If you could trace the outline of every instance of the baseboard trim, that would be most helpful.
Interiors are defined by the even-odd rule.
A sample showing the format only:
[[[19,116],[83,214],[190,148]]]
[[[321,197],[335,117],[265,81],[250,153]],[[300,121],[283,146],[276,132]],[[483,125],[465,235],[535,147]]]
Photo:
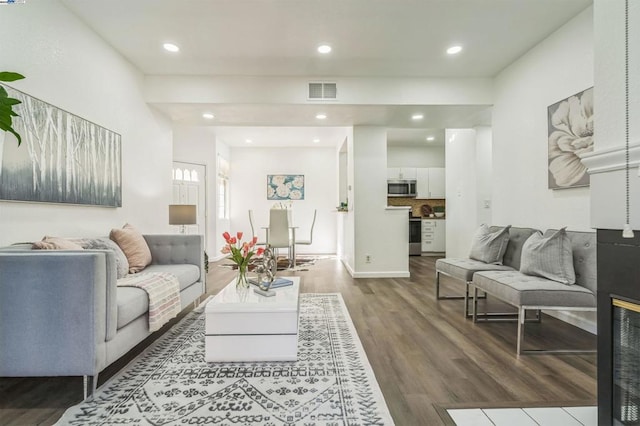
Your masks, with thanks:
[[[577,314],[577,312],[567,311],[547,311],[543,310],[544,313],[548,315],[570,324],[591,333],[592,334],[597,335],[597,325],[596,321],[592,321],[582,316]]]

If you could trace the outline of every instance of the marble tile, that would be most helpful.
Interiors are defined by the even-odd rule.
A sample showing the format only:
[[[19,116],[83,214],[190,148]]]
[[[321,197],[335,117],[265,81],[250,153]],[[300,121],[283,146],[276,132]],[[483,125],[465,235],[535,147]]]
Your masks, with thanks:
[[[597,426],[598,421],[597,416],[597,406],[588,406],[586,407],[563,407],[565,411],[566,411],[580,422],[585,426]]]
[[[537,424],[531,417],[520,408],[500,408],[498,409],[484,409],[482,410],[493,423],[496,426],[537,426]]]
[[[582,426],[581,423],[560,407],[542,407],[538,408],[523,408],[524,411],[535,421],[542,426]]]
[[[447,411],[456,424],[458,426],[493,426],[493,424],[481,409],[449,409]]]

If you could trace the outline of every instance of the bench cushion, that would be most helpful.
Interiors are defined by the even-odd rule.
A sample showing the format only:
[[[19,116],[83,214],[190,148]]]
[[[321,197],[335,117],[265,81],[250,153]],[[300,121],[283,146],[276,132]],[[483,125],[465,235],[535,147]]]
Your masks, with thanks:
[[[484,271],[473,274],[473,285],[482,290],[502,300],[515,306],[527,305],[532,306],[567,307],[583,307],[596,308],[596,296],[587,288],[577,285],[570,286],[541,277],[525,275],[517,271]]]
[[[436,271],[440,272],[458,279],[465,281],[471,281],[474,273],[478,271],[501,270],[514,270],[511,267],[502,265],[490,264],[475,260],[466,258],[445,258],[436,260]]]

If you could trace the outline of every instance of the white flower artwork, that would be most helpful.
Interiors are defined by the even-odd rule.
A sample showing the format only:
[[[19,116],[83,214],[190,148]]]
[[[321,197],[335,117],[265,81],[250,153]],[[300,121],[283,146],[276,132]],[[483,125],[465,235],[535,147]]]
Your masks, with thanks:
[[[593,113],[593,88],[589,88],[554,104],[548,107],[548,169],[549,189],[571,188],[589,185],[589,177],[586,167],[581,163],[580,155],[593,151],[594,118]]]
[[[267,200],[304,200],[304,175],[267,175]]]

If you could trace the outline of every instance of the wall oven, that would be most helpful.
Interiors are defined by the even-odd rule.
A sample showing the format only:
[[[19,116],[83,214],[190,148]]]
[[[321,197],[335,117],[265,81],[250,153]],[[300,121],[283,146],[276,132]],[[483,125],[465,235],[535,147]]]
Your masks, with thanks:
[[[388,197],[416,197],[416,180],[387,180],[387,191]]]

